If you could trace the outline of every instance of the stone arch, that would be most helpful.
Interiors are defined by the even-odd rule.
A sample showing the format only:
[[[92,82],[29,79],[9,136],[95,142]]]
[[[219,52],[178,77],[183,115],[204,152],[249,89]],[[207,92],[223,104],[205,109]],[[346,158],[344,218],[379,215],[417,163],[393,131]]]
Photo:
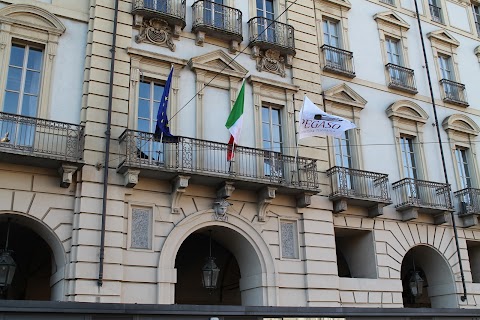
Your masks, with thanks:
[[[68,256],[60,239],[53,229],[43,221],[38,219],[35,217],[20,212],[10,211],[0,211],[0,220],[8,219],[6,217],[12,218],[14,223],[15,223],[28,228],[42,238],[47,243],[51,250],[55,264],[53,265],[55,266],[50,279],[51,287],[51,300],[59,301],[63,301],[65,296],[65,283],[64,283],[66,271],[66,265],[68,261]]]
[[[480,134],[480,127],[472,119],[465,115],[461,114],[455,114],[447,117],[443,120],[442,125],[444,129],[448,132],[450,130],[456,131],[467,134],[476,136]]]
[[[60,35],[64,33],[66,29],[65,25],[61,21],[58,17],[46,10],[36,6],[25,4],[14,4],[6,7],[0,10],[0,17],[7,17],[14,20],[14,24],[23,24],[39,29],[54,33]]]
[[[386,111],[388,118],[395,117],[410,120],[417,122],[426,123],[429,117],[428,115],[419,105],[412,101],[406,100],[399,100],[388,107]]]
[[[402,260],[402,274],[402,279],[409,276],[406,271],[410,266],[414,264],[422,270],[426,279],[424,279],[428,284],[428,296],[432,308],[459,308],[458,303],[455,280],[449,261],[445,257],[437,248],[427,244],[419,244],[410,248],[404,256]]]
[[[256,229],[248,222],[238,216],[228,215],[228,222],[212,220],[213,210],[209,209],[197,212],[188,216],[175,226],[166,239],[161,251],[157,271],[157,300],[159,304],[174,304],[174,294],[176,279],[175,258],[184,240],[194,232],[200,229],[213,226],[218,226],[226,228],[232,231],[230,239],[221,244],[230,250],[237,259],[242,275],[240,283],[241,291],[256,290],[256,297],[260,295],[262,299],[251,299],[242,295],[242,301],[244,305],[253,305],[274,306],[278,305],[277,273],[275,269],[274,260],[266,243]],[[245,258],[253,256],[257,258],[253,261]]]

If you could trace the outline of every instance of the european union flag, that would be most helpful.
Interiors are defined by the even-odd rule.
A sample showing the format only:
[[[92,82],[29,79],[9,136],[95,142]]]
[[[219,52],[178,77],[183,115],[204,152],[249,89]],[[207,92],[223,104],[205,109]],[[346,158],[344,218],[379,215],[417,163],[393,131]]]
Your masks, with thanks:
[[[170,90],[173,72],[173,66],[167,79],[161,99],[158,110],[156,127],[155,132],[155,137],[161,137],[163,133],[163,137],[174,137],[170,132],[167,115],[167,110]]]

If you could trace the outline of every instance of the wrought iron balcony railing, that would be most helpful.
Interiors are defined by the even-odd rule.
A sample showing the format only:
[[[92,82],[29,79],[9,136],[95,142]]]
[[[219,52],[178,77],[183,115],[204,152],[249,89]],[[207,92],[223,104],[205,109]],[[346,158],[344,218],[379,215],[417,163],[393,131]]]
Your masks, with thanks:
[[[36,157],[75,162],[81,160],[83,156],[83,127],[79,125],[12,114],[0,112],[0,153],[4,153],[24,155]]]
[[[396,208],[401,211],[413,207],[423,209],[428,212],[443,211],[451,211],[453,208],[450,193],[450,184],[433,182],[408,178],[406,178],[391,184],[396,195]]]
[[[294,28],[290,25],[279,22],[262,17],[254,17],[248,21],[250,38],[249,41],[251,46],[258,46],[262,49],[274,49],[279,50],[282,54],[293,55],[295,54],[294,34]]]
[[[416,87],[414,74],[414,70],[390,63],[389,62],[386,66],[389,76],[390,81],[388,87],[412,93],[416,93],[418,92]]]
[[[354,65],[353,60],[353,53],[342,49],[327,45],[323,45],[321,48],[323,53],[324,65],[324,70],[343,75],[351,78],[355,77]]]
[[[319,186],[316,164],[316,160],[307,158],[288,156],[275,152],[239,146],[235,146],[235,162],[227,161],[228,144],[183,137],[161,141],[153,135],[155,134],[126,129],[120,137],[121,151],[123,158],[119,168],[120,173],[127,168],[132,168],[161,171],[254,182],[307,190],[316,190]]]
[[[235,40],[240,42],[243,40],[242,33],[242,13],[240,10],[207,0],[199,0],[192,5],[193,13],[192,31],[195,33],[198,31],[202,31],[215,37],[230,40]]]
[[[461,215],[465,215],[480,214],[480,189],[470,188],[466,188],[453,193],[458,200],[459,206],[459,212]]]
[[[185,0],[133,0],[132,14],[138,14],[143,16],[147,18],[156,18],[163,19],[170,23],[175,24],[179,24],[183,29],[186,24],[185,17],[186,7]]]
[[[388,189],[388,175],[384,174],[336,166],[327,170],[327,175],[330,179],[332,191],[330,195],[330,199],[344,198],[348,198],[364,200],[371,202],[391,203],[391,201]]]
[[[436,22],[441,23],[443,24],[443,20],[442,11],[440,7],[430,4],[429,3],[429,8],[432,20]]]
[[[443,79],[439,81],[442,86],[442,91],[443,97],[442,95],[443,101],[462,106],[469,106],[468,102],[465,88],[465,84],[458,83],[447,79]]]

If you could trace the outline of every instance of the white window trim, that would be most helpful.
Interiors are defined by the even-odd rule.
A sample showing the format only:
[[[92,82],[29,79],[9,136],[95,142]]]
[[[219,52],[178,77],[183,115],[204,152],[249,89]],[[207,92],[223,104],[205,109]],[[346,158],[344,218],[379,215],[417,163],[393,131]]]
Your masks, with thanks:
[[[428,172],[426,168],[425,156],[423,144],[423,135],[424,125],[429,118],[427,113],[422,108],[412,101],[406,100],[402,100],[394,103],[386,109],[387,116],[391,119],[394,132],[395,141],[397,156],[397,162],[399,171],[399,175],[402,179],[406,177],[403,166],[402,155],[400,140],[400,136],[408,136],[413,138],[417,173],[417,178],[421,180],[428,180]]]
[[[157,213],[157,209],[156,205],[151,203],[133,202],[128,202],[128,219],[127,242],[127,250],[131,251],[150,252],[155,252],[154,246],[155,240],[154,242],[155,236],[155,225]],[[139,208],[137,207],[147,208],[152,210],[152,219],[151,228],[150,233],[151,231],[151,236],[149,240],[150,242],[150,248],[148,249],[139,248],[131,247],[132,228],[132,224],[133,220],[132,221],[133,208]]]
[[[42,61],[40,90],[38,100],[37,117],[47,119],[50,115],[51,86],[53,75],[54,59],[56,55],[59,38],[65,31],[66,29],[62,22],[53,14],[41,8],[32,5],[22,4],[8,6],[0,9],[0,24],[2,28],[0,30],[0,70],[4,70],[0,76],[0,103],[3,103],[8,71],[8,67],[12,43],[16,40],[28,43],[38,44],[43,47],[43,61]]]
[[[439,30],[432,32],[428,33],[427,36],[430,39],[437,77],[438,81],[442,80],[442,76],[439,63],[439,55],[449,56],[451,59],[452,74],[455,82],[461,83],[459,71],[458,66],[457,49],[460,44],[451,34],[444,30]]]

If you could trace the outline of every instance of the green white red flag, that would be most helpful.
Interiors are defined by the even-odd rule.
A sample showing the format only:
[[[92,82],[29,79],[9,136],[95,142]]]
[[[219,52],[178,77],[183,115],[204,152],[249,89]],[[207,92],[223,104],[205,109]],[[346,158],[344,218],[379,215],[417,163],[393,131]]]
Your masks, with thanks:
[[[234,157],[234,145],[239,143],[240,135],[243,124],[244,99],[244,94],[245,82],[243,82],[242,86],[235,102],[225,125],[231,134],[228,144],[227,153],[227,161],[232,161]]]

